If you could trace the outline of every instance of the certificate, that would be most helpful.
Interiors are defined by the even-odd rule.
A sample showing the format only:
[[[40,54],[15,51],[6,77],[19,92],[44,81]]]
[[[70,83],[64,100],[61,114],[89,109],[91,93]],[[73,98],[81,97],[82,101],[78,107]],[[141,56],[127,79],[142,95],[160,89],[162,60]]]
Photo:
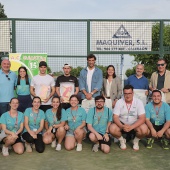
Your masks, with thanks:
[[[61,83],[60,84],[60,94],[64,101],[64,103],[69,103],[70,96],[73,94],[74,94],[75,88],[74,87],[74,83],[68,82],[63,82]]]

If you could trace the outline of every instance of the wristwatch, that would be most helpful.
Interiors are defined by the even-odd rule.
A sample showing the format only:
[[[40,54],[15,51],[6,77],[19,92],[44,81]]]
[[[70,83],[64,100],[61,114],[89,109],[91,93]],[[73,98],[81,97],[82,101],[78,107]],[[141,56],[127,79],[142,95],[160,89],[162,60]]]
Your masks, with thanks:
[[[91,92],[89,93],[93,95],[95,93]]]

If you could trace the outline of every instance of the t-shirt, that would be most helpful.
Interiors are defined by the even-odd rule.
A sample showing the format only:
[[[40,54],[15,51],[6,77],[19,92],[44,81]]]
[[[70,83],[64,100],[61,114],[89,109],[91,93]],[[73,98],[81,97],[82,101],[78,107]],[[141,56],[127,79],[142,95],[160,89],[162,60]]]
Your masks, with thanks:
[[[170,121],[170,108],[168,104],[164,102],[162,102],[162,104],[160,108],[156,107],[155,109],[153,103],[154,102],[152,102],[148,103],[145,107],[146,113],[146,119],[147,117],[150,121],[152,123],[156,125],[163,125],[166,121]],[[157,111],[158,115],[156,113]]]
[[[91,124],[94,129],[99,133],[103,134],[104,135],[106,131],[108,123],[108,122],[112,122],[112,112],[109,108],[105,107],[104,106],[104,111],[102,112],[97,112],[96,114],[96,107],[92,108],[90,108],[87,114],[86,122],[87,124]]]
[[[17,80],[16,78],[15,86],[17,87],[16,91],[18,95],[29,95],[30,93],[30,85],[28,84],[26,84],[26,80],[24,79],[25,80],[21,79],[20,80],[20,85],[17,85],[18,78]],[[30,80],[29,78],[29,82],[30,84]]]
[[[146,113],[145,112],[144,106],[141,100],[134,97],[133,98],[132,104],[128,106],[125,101],[124,98],[119,99],[117,102],[113,111],[113,114],[118,115],[120,120],[122,123],[131,125],[135,123],[138,119],[139,116]]]
[[[1,117],[1,124],[7,125],[6,126],[6,127],[9,131],[16,132],[20,129],[20,124],[24,122],[24,117],[23,113],[18,111],[18,115],[15,117],[11,117],[10,113],[8,112],[3,113]]]
[[[31,82],[31,87],[32,85],[35,89],[35,94],[41,98],[46,98],[50,95],[51,91],[51,87],[54,87],[55,85],[55,83],[54,78],[49,75],[45,74],[47,75],[43,76],[38,75],[34,76]],[[51,97],[47,103],[42,102],[42,105],[51,105],[51,99],[52,101]]]
[[[65,114],[65,110],[63,108],[61,111],[61,119],[59,120],[57,119],[56,114],[57,113],[53,113],[52,110],[53,109],[48,109],[45,114],[45,121],[48,122],[48,126],[53,126],[55,124],[59,124],[64,121],[63,116]]]
[[[75,90],[75,87],[78,87],[79,85],[77,78],[71,75],[69,76],[67,76],[62,75],[58,77],[56,81],[56,87],[60,87],[60,93],[64,101],[62,102],[67,103],[69,103],[69,99],[72,94],[74,94]]]
[[[87,79],[88,91],[91,92],[91,86],[92,78],[95,68],[91,70],[87,67],[88,72],[87,73]]]
[[[43,111],[39,109],[39,112],[38,113],[34,113],[32,109],[33,108],[27,108],[25,111],[24,116],[27,117],[28,117],[28,124],[31,131],[32,129],[32,132],[35,128],[37,131],[40,127],[40,123],[42,119],[43,121],[45,118],[45,116],[44,111]],[[25,127],[24,132],[27,132],[26,128]]]
[[[66,110],[64,115],[63,118],[64,121],[68,121],[68,125],[71,130],[75,130],[76,128],[82,124],[82,122],[86,120],[86,113],[84,109],[80,107],[79,106],[77,110],[71,110],[71,108],[69,108]]]

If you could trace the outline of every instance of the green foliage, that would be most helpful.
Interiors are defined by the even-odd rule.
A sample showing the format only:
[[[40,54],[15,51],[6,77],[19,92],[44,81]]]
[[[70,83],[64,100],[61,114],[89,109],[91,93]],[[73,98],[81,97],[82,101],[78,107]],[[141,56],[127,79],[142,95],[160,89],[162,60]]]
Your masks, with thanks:
[[[76,77],[79,77],[80,73],[80,71],[84,68],[80,66],[79,66],[75,68],[72,68],[70,74]],[[98,65],[97,67],[99,67],[103,72],[103,77],[107,76],[106,75],[106,72],[107,66]],[[54,72],[53,74],[54,76],[58,76],[63,75],[63,71],[57,71],[59,72]]]
[[[145,68],[145,75],[149,78],[150,78],[152,73],[157,70],[156,63],[159,58],[159,55],[157,54],[138,54],[134,55],[134,61],[135,63],[139,63],[144,64]],[[152,51],[159,51],[160,27],[159,23],[152,26]],[[164,30],[163,43],[164,49],[166,52],[166,50],[170,51],[170,25],[164,25]],[[163,56],[167,61],[167,63],[170,63],[170,54],[167,54]],[[133,74],[134,68],[132,69],[128,69],[125,74],[129,76],[130,72]],[[170,69],[170,65],[169,66],[168,64],[167,69]]]
[[[71,73],[70,74],[76,77],[79,77],[80,73],[80,71],[84,68],[79,66],[77,68],[73,68],[71,69]]]
[[[125,75],[128,77],[131,75],[135,74],[135,67],[131,68],[133,69],[127,69]]]
[[[7,16],[4,11],[4,4],[3,6],[0,2],[0,18],[7,18]]]

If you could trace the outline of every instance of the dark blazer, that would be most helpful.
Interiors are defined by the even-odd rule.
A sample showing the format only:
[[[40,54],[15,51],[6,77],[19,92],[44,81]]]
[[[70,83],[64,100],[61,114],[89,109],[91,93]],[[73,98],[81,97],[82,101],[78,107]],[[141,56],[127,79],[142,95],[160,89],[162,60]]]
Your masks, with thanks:
[[[115,77],[112,81],[112,83],[110,91],[110,97],[113,102],[115,99],[120,99],[122,94],[122,83],[120,78],[119,77]],[[106,92],[107,79],[105,77],[103,80],[103,89],[102,90],[104,95],[106,96],[107,93]]]

